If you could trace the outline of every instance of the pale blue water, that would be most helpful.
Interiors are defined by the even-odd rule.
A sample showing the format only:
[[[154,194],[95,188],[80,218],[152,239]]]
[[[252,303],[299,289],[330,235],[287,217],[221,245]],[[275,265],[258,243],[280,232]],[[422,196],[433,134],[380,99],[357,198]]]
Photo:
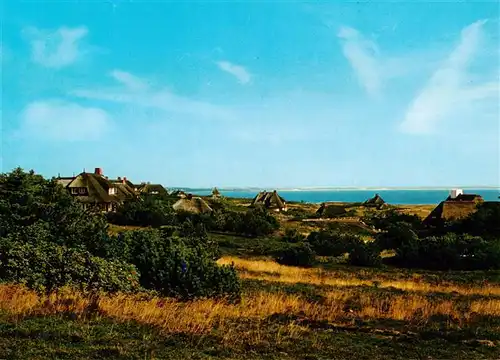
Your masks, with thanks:
[[[342,190],[344,189],[334,190],[331,189],[327,190],[298,190],[300,191],[284,190],[278,192],[286,201],[317,203],[329,201],[350,202],[362,202],[372,197],[377,193],[387,202],[391,204],[436,204],[446,199],[449,194],[449,190],[428,190],[424,189],[420,190]],[[470,194],[478,194],[482,196],[485,201],[499,201],[500,189],[466,189],[463,193]],[[227,197],[244,198],[253,198],[258,192],[258,190],[229,190],[219,189],[222,195]],[[185,189],[192,193],[203,196],[211,194],[211,189]]]

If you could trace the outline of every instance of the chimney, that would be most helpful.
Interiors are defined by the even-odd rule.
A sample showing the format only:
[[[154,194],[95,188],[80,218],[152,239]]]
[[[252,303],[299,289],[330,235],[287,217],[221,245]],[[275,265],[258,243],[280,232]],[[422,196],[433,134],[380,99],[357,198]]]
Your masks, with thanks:
[[[452,189],[450,193],[450,198],[452,199],[456,199],[459,195],[463,194],[463,190],[461,189]]]
[[[187,196],[186,196],[188,200],[190,200],[194,197],[193,196],[192,194],[187,194]]]
[[[122,180],[123,184],[125,184],[127,183],[127,177],[123,177],[123,182]]]
[[[121,177],[117,177],[117,180],[120,181],[123,179]]]
[[[95,172],[93,172],[97,175],[101,175],[102,177],[103,173],[102,168],[95,168]]]

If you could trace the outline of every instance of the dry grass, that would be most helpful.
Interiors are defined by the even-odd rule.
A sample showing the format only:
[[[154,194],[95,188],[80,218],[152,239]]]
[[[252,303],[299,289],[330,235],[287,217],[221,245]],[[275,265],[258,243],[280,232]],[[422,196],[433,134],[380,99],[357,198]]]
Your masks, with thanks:
[[[221,301],[206,299],[187,302],[180,302],[173,299],[124,294],[100,297],[98,307],[101,314],[115,318],[121,321],[133,320],[155,326],[167,333],[208,334],[215,327],[224,331],[226,341],[235,341],[245,335],[235,331],[235,324],[244,319],[257,320],[258,323],[275,314],[295,315],[313,321],[326,321],[339,324],[348,324],[355,319],[386,319],[401,320],[411,325],[419,326],[424,325],[435,315],[444,315],[453,319],[460,326],[466,326],[473,313],[488,316],[500,316],[500,299],[475,300],[470,302],[469,311],[464,311],[460,304],[452,300],[429,299],[422,295],[408,294],[398,294],[381,296],[377,293],[361,293],[355,289],[336,290],[325,292],[325,299],[321,303],[311,302],[298,295],[261,292],[245,296],[240,304],[228,304]],[[13,285],[0,285],[0,309],[17,316],[34,315],[72,314],[77,317],[85,315],[90,304],[89,298],[70,289],[61,289],[58,293],[42,296],[21,286]],[[289,336],[291,331],[300,332],[297,328],[288,324],[281,330]]]
[[[411,280],[390,280],[374,277],[369,280],[364,280],[354,277],[348,277],[345,272],[340,273],[324,270],[320,268],[301,268],[281,265],[273,261],[267,260],[250,260],[233,257],[224,257],[219,260],[219,264],[233,264],[240,272],[242,278],[262,280],[289,283],[299,283],[319,285],[328,285],[338,287],[345,287],[365,285],[371,286],[376,282],[379,287],[387,288],[391,287],[408,291],[418,291],[427,293],[431,292],[458,293],[462,295],[482,295],[487,296],[496,295],[500,295],[500,285],[496,284],[482,284],[475,286],[460,286],[455,284],[443,282],[437,285],[424,282],[418,274],[414,274]],[[357,273],[363,275],[363,269]]]
[[[449,284],[435,286],[414,280],[389,282],[380,281],[380,286],[423,291],[458,292],[462,294],[482,294],[484,298],[468,299],[456,297],[447,298],[429,297],[424,293],[379,291],[364,291],[352,285],[373,285],[373,281],[360,280],[317,269],[304,269],[282,266],[270,261],[252,261],[235,258],[222,258],[221,263],[235,263],[245,277],[293,283],[297,282],[334,285],[338,288],[323,289],[321,301],[312,301],[299,294],[259,291],[244,295],[240,303],[233,304],[211,299],[203,299],[185,302],[143,294],[127,294],[101,295],[98,304],[98,314],[123,322],[131,320],[154,326],[165,334],[183,333],[204,337],[216,330],[225,346],[242,346],[300,340],[304,333],[313,331],[308,324],[318,322],[342,326],[354,326],[359,320],[371,321],[372,326],[382,326],[385,330],[393,325],[384,325],[381,321],[396,320],[413,329],[423,328],[442,318],[450,328],[462,329],[472,325],[480,316],[500,316],[500,299],[485,296],[500,293],[499,286],[465,288]],[[85,316],[91,306],[89,298],[69,288],[65,288],[49,295],[40,295],[19,285],[4,285],[0,286],[0,309],[16,319],[31,315],[55,315],[62,314],[77,318]],[[498,327],[491,325],[492,331],[500,331]]]

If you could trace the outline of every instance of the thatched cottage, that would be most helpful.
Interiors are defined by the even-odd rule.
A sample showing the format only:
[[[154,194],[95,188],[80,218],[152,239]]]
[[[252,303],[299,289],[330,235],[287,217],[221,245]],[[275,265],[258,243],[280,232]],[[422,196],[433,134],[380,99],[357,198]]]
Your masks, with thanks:
[[[192,213],[195,214],[203,214],[210,213],[213,211],[211,207],[202,198],[198,197],[194,197],[189,193],[187,196],[178,200],[173,206],[175,211]]]
[[[270,210],[279,212],[287,210],[286,201],[278,194],[276,190],[272,192],[264,191],[258,193],[253,200],[250,207],[255,207],[260,206],[264,207]]]
[[[337,202],[325,202],[320,205],[320,208],[316,211],[316,215],[320,217],[329,218],[330,218],[343,215],[347,213],[347,211],[344,205],[340,204]]]
[[[212,191],[212,198],[220,198],[221,196],[221,194],[217,188],[218,187],[214,187]]]
[[[424,221],[424,224],[431,226],[438,226],[443,224],[448,221],[459,220],[465,218],[477,210],[477,204],[483,203],[483,199],[480,195],[457,193],[455,190],[450,195],[446,200],[441,202],[427,217]]]
[[[363,203],[364,206],[369,207],[374,207],[381,208],[387,205],[386,203],[379,194],[375,194],[375,196],[367,200]]]
[[[156,184],[146,183],[142,183],[138,185],[135,185],[135,191],[143,195],[151,195],[164,196],[168,196],[169,194],[167,190],[160,184]]]
[[[58,183],[65,187],[74,198],[83,204],[84,208],[94,208],[106,212],[115,210],[118,205],[124,201],[135,197],[135,193],[125,184],[110,180],[104,176],[101,168],[96,168],[94,173],[83,172],[76,176],[71,178],[57,178]]]

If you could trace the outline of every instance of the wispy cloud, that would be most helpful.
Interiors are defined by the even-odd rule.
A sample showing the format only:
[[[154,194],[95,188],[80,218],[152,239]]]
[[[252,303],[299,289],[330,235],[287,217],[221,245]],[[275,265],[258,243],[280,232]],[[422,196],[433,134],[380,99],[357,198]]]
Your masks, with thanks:
[[[138,91],[143,90],[147,90],[148,86],[147,82],[140,78],[130,73],[124,71],[118,70],[113,70],[110,75],[116,80],[121,83],[125,85],[129,89]]]
[[[219,119],[223,120],[232,118],[230,111],[224,107],[200,100],[184,96],[180,96],[169,90],[164,88],[152,88],[147,86],[148,82],[132,74],[121,71],[113,71],[111,74],[119,83],[125,86],[107,88],[85,89],[77,89],[70,94],[81,98],[105,101],[124,104],[137,107],[155,109],[170,113],[190,115],[199,118]]]
[[[236,65],[227,61],[220,61],[215,63],[217,64],[217,65],[221,70],[226,72],[232,75],[236,78],[237,78],[239,82],[243,84],[247,84],[251,81],[252,75],[242,66]]]
[[[80,141],[97,140],[109,129],[110,123],[110,118],[106,111],[95,107],[85,107],[75,103],[58,100],[46,100],[42,101],[36,101],[27,105],[21,114],[21,127],[18,134],[23,137],[37,138],[41,139],[61,141]]]
[[[434,132],[437,123],[447,118],[455,109],[467,106],[472,106],[473,102],[498,96],[498,81],[487,81],[481,84],[470,85],[468,79],[468,66],[475,58],[480,47],[480,43],[483,33],[483,26],[486,21],[478,21],[462,29],[459,42],[440,66],[432,75],[427,83],[414,99],[407,110],[404,120],[400,127],[403,132],[421,134]]]
[[[360,83],[369,94],[374,95],[380,91],[382,84],[382,76],[381,67],[379,63],[378,56],[379,51],[376,43],[364,37],[360,32],[353,28],[343,26],[345,27],[341,27],[337,35],[341,40],[343,53],[350,63],[357,76]]]
[[[61,68],[70,65],[79,60],[83,52],[81,48],[81,41],[88,33],[87,27],[78,27],[74,28],[62,27],[56,30],[43,30],[32,27],[27,27],[23,32],[30,42],[32,53],[32,60],[40,65],[51,68]]]

